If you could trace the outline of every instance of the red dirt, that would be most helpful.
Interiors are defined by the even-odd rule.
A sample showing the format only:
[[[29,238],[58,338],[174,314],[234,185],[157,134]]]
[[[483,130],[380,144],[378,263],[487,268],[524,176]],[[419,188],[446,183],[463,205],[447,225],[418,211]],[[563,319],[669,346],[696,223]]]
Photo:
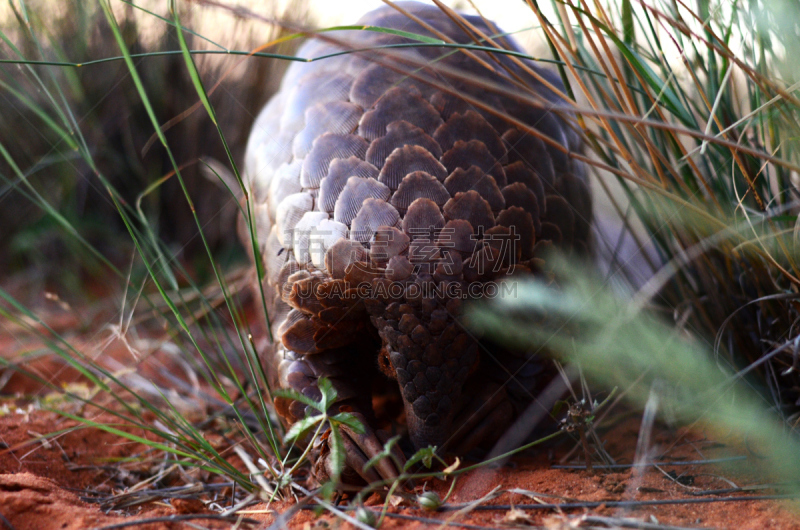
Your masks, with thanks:
[[[3,398],[0,407],[0,528],[27,529],[64,529],[95,528],[126,522],[138,529],[189,528],[182,522],[141,524],[145,518],[211,513],[199,500],[156,500],[124,510],[104,511],[90,500],[123,492],[147,476],[152,464],[143,454],[146,448],[119,436],[83,426],[56,413],[34,408],[32,395],[46,396],[41,384],[13,373],[7,380],[0,371]],[[480,469],[460,477],[448,504],[476,502],[495,488],[528,490],[528,495],[506,492],[480,503],[483,507],[568,502],[661,501],[685,499],[704,500],[772,494],[772,490],[692,496],[693,492],[731,488],[730,480],[740,486],[769,482],[752,470],[722,470],[709,465],[665,466],[638,471],[569,470],[552,468],[570,447],[549,448],[514,460],[500,469]],[[684,503],[623,508],[605,505],[560,511],[550,509],[488,510],[465,513],[424,511],[408,500],[390,509],[391,514],[480,526],[537,525],[549,528],[577,528],[581,519],[604,528],[594,517],[627,518],[665,525],[711,528],[800,528],[800,519],[789,501],[757,500],[695,504]],[[709,438],[696,430],[675,432],[664,428],[652,433],[652,454],[669,461],[710,459],[734,454],[735,441]],[[630,417],[600,433],[607,451],[621,462],[631,462],[639,436],[637,419]],[[70,341],[80,352],[102,352],[103,358],[132,364],[131,350],[119,339],[99,347],[109,334],[70,333]],[[49,352],[24,365],[42,378],[56,384],[80,384],[83,376]],[[6,327],[0,335],[0,351],[6,359],[19,359],[20,352],[35,351],[38,345],[18,328]],[[166,370],[179,373],[178,361],[158,348],[138,361],[137,368],[151,379]],[[290,519],[289,528],[306,529],[338,525],[340,520],[333,515],[301,510]],[[280,502],[247,508],[245,517],[272,524],[276,513],[290,509],[291,503]],[[47,313],[49,323],[62,331],[72,329],[79,319],[62,308]],[[433,528],[432,523],[387,517],[382,528]],[[449,483],[433,480],[416,486],[416,494],[425,488],[446,495]],[[55,400],[48,403],[70,413],[82,413],[74,402]],[[232,524],[199,519],[190,522],[197,527],[230,528]],[[382,501],[375,495],[365,503],[378,510]],[[154,342],[166,339],[164,332],[152,332]],[[41,435],[62,433],[44,440]]]
[[[74,421],[65,419],[55,412],[13,410],[0,418],[0,473],[0,513],[6,520],[0,519],[0,528],[43,530],[50,529],[84,529],[122,523],[130,520],[165,516],[185,512],[179,507],[161,502],[152,502],[127,512],[113,511],[106,513],[96,504],[86,501],[99,496],[118,492],[110,483],[110,477],[128,473],[132,487],[139,467],[145,466],[142,462],[122,463],[122,459],[142,453],[144,446],[96,429],[83,428]],[[144,529],[181,528],[180,524],[139,524],[135,526]],[[40,435],[63,431],[61,435],[44,439]],[[6,522],[12,526],[2,526]]]
[[[46,441],[39,440],[39,435],[74,427],[76,423],[51,412],[19,410],[0,417],[0,442],[5,449],[0,452],[0,514],[16,529],[73,529],[97,527],[155,517],[193,513],[208,513],[199,501],[154,501],[128,511],[103,512],[99,506],[80,499],[122,492],[109,484],[108,464],[141,452],[142,446],[99,430],[78,428]],[[511,465],[493,470],[478,470],[460,478],[449,503],[467,503],[481,498],[494,488],[527,490],[531,496],[507,492],[479,504],[489,506],[585,501],[666,500],[691,498],[690,491],[726,488],[730,486],[707,473],[719,472],[709,466],[663,467],[666,472],[673,471],[692,482],[692,487],[682,486],[655,470],[649,470],[638,480],[630,471],[616,472],[552,469],[550,457],[547,453],[513,460]],[[559,514],[553,510],[522,510],[519,522],[562,529],[559,523],[577,519],[584,515],[631,518],[668,525],[714,528],[800,528],[800,524],[788,501],[749,500],[741,502],[650,506],[629,509],[603,506],[590,509],[575,509]],[[511,510],[473,511],[464,516],[451,512],[437,513],[403,505],[390,511],[395,514],[484,526],[498,526],[508,519]],[[334,526],[337,517],[325,515],[318,519],[312,511],[300,511],[291,521],[290,528],[321,528],[319,520]],[[694,449],[709,443],[697,436],[686,436],[682,446],[670,452],[668,460],[700,458]],[[604,437],[610,445],[634,447],[637,434],[635,422],[627,422],[624,428]],[[271,506],[257,505],[245,510],[246,517],[271,523],[274,517],[264,511],[285,511],[290,503],[276,503]],[[382,528],[428,528],[431,524],[388,517]],[[416,486],[418,494],[425,487],[444,496],[449,485],[439,481]],[[178,523],[157,523],[135,527],[149,529],[185,527]],[[229,526],[202,520],[192,522],[208,528],[224,528]],[[381,500],[373,495],[366,504],[378,510]],[[674,433],[659,434],[661,443],[676,439]],[[703,453],[707,459],[715,456],[715,449]],[[747,493],[725,495],[743,498]],[[133,469],[123,464],[121,468],[133,473]]]

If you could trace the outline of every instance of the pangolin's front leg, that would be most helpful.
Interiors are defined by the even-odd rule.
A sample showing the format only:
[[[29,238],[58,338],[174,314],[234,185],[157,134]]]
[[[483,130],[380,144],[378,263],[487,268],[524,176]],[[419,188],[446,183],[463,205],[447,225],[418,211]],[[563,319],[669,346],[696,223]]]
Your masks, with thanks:
[[[436,47],[384,47],[414,42],[398,35],[366,31],[344,31],[304,44],[298,55],[310,58],[356,48],[363,51],[290,67],[280,89],[255,122],[248,145],[246,175],[252,191],[261,254],[267,273],[263,283],[269,320],[276,331],[276,342],[265,348],[272,384],[318,398],[318,377],[330,377],[340,397],[335,407],[360,414],[368,428],[366,435],[349,434],[346,441],[349,472],[369,480],[392,477],[400,470],[388,459],[370,472],[362,464],[380,451],[383,440],[372,402],[380,394],[399,394],[413,447],[433,445],[459,452],[496,440],[548,374],[543,363],[481,345],[460,322],[465,305],[475,298],[495,294],[500,284],[516,274],[530,275],[542,270],[544,251],[553,245],[576,255],[587,253],[591,204],[583,169],[568,157],[581,144],[568,119],[555,112],[562,86],[557,76],[526,60]],[[469,16],[470,34],[436,8],[412,3],[403,6],[427,25],[423,26],[388,6],[368,14],[359,22],[466,43],[495,31],[479,18]],[[279,398],[274,401],[279,415],[290,424],[308,413],[302,403]],[[502,37],[494,42],[513,51],[519,48]],[[326,470],[325,450],[317,470]]]
[[[404,461],[403,453],[395,449],[394,458],[382,458],[372,469],[365,469],[366,462],[382,452],[388,437],[386,433],[378,430],[372,404],[373,395],[380,390],[375,378],[381,376],[374,362],[375,352],[380,346],[380,340],[375,330],[368,326],[363,300],[353,293],[335,292],[345,284],[340,280],[321,279],[305,270],[298,270],[282,280],[283,292],[274,298],[274,304],[287,314],[276,331],[282,342],[265,349],[272,387],[276,389],[291,389],[320,402],[319,377],[327,377],[336,391],[337,398],[327,412],[332,415],[341,412],[353,412],[366,431],[358,433],[344,425],[341,430],[345,451],[345,469],[341,478],[343,483],[371,482],[396,478]],[[283,397],[275,397],[274,402],[277,413],[290,424],[317,412],[301,402]],[[324,443],[319,449],[319,458],[315,466],[315,474],[320,481],[335,475],[329,449]],[[282,269],[295,269],[294,261],[290,256]],[[326,442],[330,433],[324,432],[320,440]]]

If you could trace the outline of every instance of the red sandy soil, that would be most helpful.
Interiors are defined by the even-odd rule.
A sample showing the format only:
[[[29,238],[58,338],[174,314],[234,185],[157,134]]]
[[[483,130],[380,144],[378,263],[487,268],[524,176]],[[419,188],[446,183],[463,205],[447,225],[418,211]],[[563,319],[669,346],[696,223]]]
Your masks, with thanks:
[[[518,457],[499,469],[480,469],[460,477],[448,504],[473,502],[500,488],[499,496],[481,501],[482,511],[448,512],[425,511],[417,506],[412,495],[426,489],[445,495],[451,483],[433,480],[406,491],[407,499],[392,507],[382,528],[435,528],[445,521],[466,527],[544,526],[551,529],[609,526],[597,517],[622,518],[653,524],[709,528],[800,528],[798,506],[784,500],[753,500],[655,505],[624,508],[602,504],[598,507],[561,510],[525,508],[541,503],[694,500],[752,497],[776,493],[770,489],[747,492],[693,495],[701,491],[731,489],[731,481],[738,486],[770,482],[751,470],[720,469],[709,465],[669,466],[636,471],[570,470],[552,468],[571,447],[567,444]],[[17,373],[0,372],[0,454],[0,529],[68,529],[101,528],[127,523],[134,529],[231,528],[233,523],[201,519],[165,522],[163,518],[215,513],[198,500],[156,499],[127,508],[110,509],[96,501],[128,491],[152,472],[145,447],[121,437],[95,429],[87,428],[55,412],[41,410],[42,398],[48,394],[40,384]],[[131,350],[121,339],[106,341],[110,334],[85,331],[98,328],[86,320],[114,321],[113,312],[98,311],[90,317],[52,301],[42,303],[37,313],[81,351],[103,355],[97,358],[133,364]],[[709,438],[696,429],[677,431],[661,428],[652,433],[651,452],[665,461],[700,460],[732,455],[735,444],[718,436]],[[260,522],[258,528],[274,524],[277,513],[292,512],[288,528],[352,527],[336,516],[292,509],[292,501],[247,507],[243,516]],[[633,414],[600,432],[608,453],[621,462],[631,463],[639,437],[639,423]],[[81,385],[80,374],[47,351],[24,363],[25,367],[51,383]],[[0,351],[6,360],[19,360],[22,353],[35,353],[42,344],[18,326],[0,324]],[[155,379],[162,370],[181,371],[174,357],[156,347],[136,360],[138,372]],[[75,414],[97,415],[70,401],[48,401],[49,406]],[[148,339],[155,343],[168,339],[163,330],[154,330]],[[379,510],[383,500],[375,494],[365,504]],[[214,480],[209,475],[195,475],[195,480]],[[506,491],[515,488],[527,491],[527,495]],[[582,461],[582,453],[574,452],[573,461]],[[178,478],[175,484],[186,484],[186,477]],[[485,510],[491,506],[502,506],[496,510]],[[160,517],[159,522],[145,522]]]

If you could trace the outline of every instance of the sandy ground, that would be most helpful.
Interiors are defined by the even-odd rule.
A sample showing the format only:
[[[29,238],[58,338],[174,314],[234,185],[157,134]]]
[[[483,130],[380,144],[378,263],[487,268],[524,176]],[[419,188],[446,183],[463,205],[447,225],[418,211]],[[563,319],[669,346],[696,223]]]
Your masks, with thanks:
[[[659,528],[663,525],[698,528],[800,528],[800,518],[790,501],[763,499],[780,492],[770,489],[731,491],[732,486],[744,487],[770,482],[755,471],[756,456],[739,449],[733,440],[707,437],[701,430],[670,430],[662,426],[652,434],[651,453],[664,462],[694,461],[741,455],[743,465],[738,470],[717,468],[708,464],[664,465],[642,469],[563,469],[555,467],[573,447],[572,443],[557,445],[519,456],[497,469],[482,468],[459,477],[448,505],[476,504],[461,511],[425,511],[412,500],[425,489],[445,495],[451,482],[431,480],[401,491],[406,499],[394,498],[383,528],[436,528],[446,521],[463,528],[529,526],[563,529],[590,526],[604,528],[623,522],[643,528]],[[48,398],[40,383],[8,370],[1,372],[2,392],[0,399],[0,529],[166,528],[233,528],[235,522],[209,519],[219,514],[208,506],[230,506],[230,488],[172,499],[157,495],[127,503],[119,495],[149,488],[141,482],[158,471],[159,462],[144,445],[80,424],[42,406],[77,414],[86,414],[98,421],[113,421],[71,401]],[[93,316],[51,302],[38,313],[57,332],[66,334],[79,351],[101,352],[104,362],[132,362],[130,345],[119,339],[108,341],[109,333],[89,333],[86,320],[110,318],[100,310]],[[18,360],[23,353],[30,359],[21,365],[49,382],[81,389],[82,377],[20,329],[9,325],[0,330],[0,350],[5,358]],[[351,526],[335,515],[296,508],[294,500],[250,506],[241,514],[256,528],[267,528],[283,513],[278,525],[301,529]],[[619,415],[614,423],[605,425],[599,433],[607,452],[620,463],[632,463],[639,434],[638,414]],[[166,371],[179,375],[184,368],[177,357],[165,348],[154,347],[136,361],[139,375],[156,380]],[[221,482],[221,478],[203,473],[171,473],[158,486]],[[163,330],[153,330],[151,337],[143,337],[140,329],[138,339],[155,345],[166,339]],[[384,500],[375,494],[364,503],[371,509],[379,510]],[[202,416],[202,410],[187,401],[186,410]],[[229,447],[222,443],[219,450],[237,461]],[[571,461],[582,463],[581,451],[571,454]],[[144,430],[128,430],[136,435],[149,436]],[[553,510],[552,503],[565,506]]]

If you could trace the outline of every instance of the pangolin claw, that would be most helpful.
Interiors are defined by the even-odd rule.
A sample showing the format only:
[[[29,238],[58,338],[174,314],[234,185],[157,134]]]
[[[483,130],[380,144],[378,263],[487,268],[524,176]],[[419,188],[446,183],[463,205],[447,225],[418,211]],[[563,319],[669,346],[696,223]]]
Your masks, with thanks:
[[[340,474],[340,486],[363,486],[364,483],[371,484],[382,482],[389,484],[398,478],[402,472],[405,458],[402,452],[394,445],[386,451],[388,439],[379,432],[372,429],[362,414],[354,413],[364,427],[365,433],[360,433],[345,425],[341,425],[339,429],[345,453],[345,465]],[[314,475],[318,481],[323,482],[338,475],[331,453],[330,430],[320,438],[321,442],[320,453],[314,465]]]

